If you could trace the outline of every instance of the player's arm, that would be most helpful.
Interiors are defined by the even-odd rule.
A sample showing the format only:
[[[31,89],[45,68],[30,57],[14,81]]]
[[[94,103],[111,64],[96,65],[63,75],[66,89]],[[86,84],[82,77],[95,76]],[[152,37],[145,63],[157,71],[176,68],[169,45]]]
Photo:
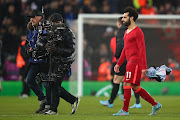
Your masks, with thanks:
[[[122,35],[122,39],[120,38],[116,40],[116,48],[115,57],[118,58],[120,57],[122,51],[124,46],[124,44],[123,40],[124,42],[123,37]]]
[[[142,58],[141,57],[142,60],[143,70],[147,69],[147,65],[146,54],[146,50],[144,36],[143,32],[142,32],[140,29],[136,35],[136,40],[140,54],[140,55]]]
[[[124,48],[119,59],[117,63],[120,67],[123,63],[126,57],[125,56],[125,50]]]
[[[114,70],[117,74],[119,71],[120,66],[123,64],[123,63],[126,57],[125,56],[125,50],[124,48],[119,59],[117,63],[114,68]]]

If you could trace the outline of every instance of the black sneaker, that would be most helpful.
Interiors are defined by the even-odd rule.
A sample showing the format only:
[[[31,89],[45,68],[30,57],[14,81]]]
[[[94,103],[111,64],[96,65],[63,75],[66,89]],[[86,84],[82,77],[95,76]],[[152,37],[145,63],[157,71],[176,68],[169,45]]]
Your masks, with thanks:
[[[77,111],[80,101],[80,97],[77,97],[76,101],[72,104],[71,103],[72,109],[72,114],[73,114]]]
[[[38,113],[43,114],[45,114],[45,112],[49,111],[49,108],[46,108]]]
[[[58,115],[58,113],[51,110],[49,110],[43,114],[50,115]]]
[[[38,110],[37,109],[36,113],[41,113],[39,112],[45,109],[45,103],[42,104],[40,104],[40,106]]]

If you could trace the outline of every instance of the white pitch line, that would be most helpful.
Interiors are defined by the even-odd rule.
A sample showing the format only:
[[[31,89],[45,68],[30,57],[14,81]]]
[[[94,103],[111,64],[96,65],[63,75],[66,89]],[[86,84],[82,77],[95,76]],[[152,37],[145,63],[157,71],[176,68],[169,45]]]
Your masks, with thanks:
[[[1,116],[5,117],[12,116],[39,116],[41,115],[29,114],[30,115],[27,114],[25,115],[0,115]]]

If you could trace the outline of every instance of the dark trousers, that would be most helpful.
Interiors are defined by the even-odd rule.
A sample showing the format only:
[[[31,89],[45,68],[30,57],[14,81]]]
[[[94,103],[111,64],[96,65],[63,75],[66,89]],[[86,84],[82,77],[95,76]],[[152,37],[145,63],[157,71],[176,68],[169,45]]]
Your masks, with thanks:
[[[48,69],[47,68],[45,69],[46,64],[44,63],[30,63],[29,70],[27,76],[27,83],[28,85],[33,91],[37,96],[39,101],[44,100],[45,98],[44,94],[41,88],[37,83],[35,77],[36,79],[37,74],[40,72],[46,72]],[[45,87],[46,89],[46,86]]]
[[[30,94],[30,89],[26,81],[25,80],[24,78],[22,82],[23,86],[23,89],[21,93],[21,95],[26,94],[29,96]]]
[[[50,110],[52,110],[56,112],[57,112],[57,108],[59,104],[60,99],[59,97],[63,98],[64,99],[68,102],[72,104],[75,102],[76,99],[77,98],[72,95],[62,87],[61,86],[63,80],[66,74],[68,74],[68,73],[70,69],[70,65],[72,64],[67,64],[59,63],[61,64],[55,63],[53,63],[51,67],[52,73],[57,75],[55,76],[57,77],[53,77],[50,79],[54,79],[54,82],[51,82],[50,86],[51,90],[51,101]]]
[[[48,82],[43,82],[44,88],[45,86],[46,94],[46,101],[47,99],[46,105],[50,105],[51,103],[51,90],[50,86]]]

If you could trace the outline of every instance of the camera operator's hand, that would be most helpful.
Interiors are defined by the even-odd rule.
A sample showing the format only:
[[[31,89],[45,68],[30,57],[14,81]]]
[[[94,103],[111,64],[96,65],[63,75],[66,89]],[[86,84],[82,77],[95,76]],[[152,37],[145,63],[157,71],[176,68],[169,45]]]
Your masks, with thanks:
[[[50,53],[52,53],[56,51],[58,49],[54,46],[49,45],[51,44],[47,44],[46,43],[45,48],[47,48],[47,51]]]
[[[52,46],[48,47],[48,52],[50,53],[54,53],[56,51],[56,47]]]
[[[32,55],[32,48],[30,48],[26,50],[27,55],[30,56]]]

